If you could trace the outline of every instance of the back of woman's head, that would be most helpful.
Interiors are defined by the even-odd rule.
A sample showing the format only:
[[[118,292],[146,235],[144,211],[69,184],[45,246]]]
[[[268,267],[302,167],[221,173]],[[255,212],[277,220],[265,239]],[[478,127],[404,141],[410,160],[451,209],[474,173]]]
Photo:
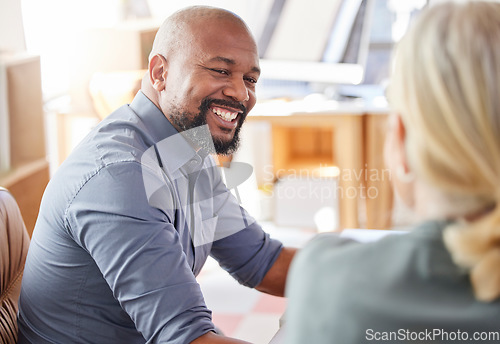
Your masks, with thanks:
[[[458,264],[471,269],[471,278],[476,297],[481,300],[490,301],[500,296],[500,204],[500,124],[500,3],[478,1],[440,4],[423,11],[407,34],[399,44],[395,56],[393,74],[389,91],[390,102],[394,110],[401,114],[406,131],[406,150],[410,169],[423,181],[438,190],[448,202],[458,216],[472,214],[488,209],[488,214],[474,221],[460,221],[445,231],[445,241],[454,259]]]

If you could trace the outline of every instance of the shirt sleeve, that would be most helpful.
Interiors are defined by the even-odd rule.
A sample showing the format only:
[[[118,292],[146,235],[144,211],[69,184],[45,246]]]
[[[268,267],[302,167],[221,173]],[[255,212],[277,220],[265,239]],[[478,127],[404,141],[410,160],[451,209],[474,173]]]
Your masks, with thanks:
[[[102,169],[84,185],[67,210],[67,227],[75,241],[91,255],[113,293],[123,309],[127,312],[148,343],[187,343],[214,329],[211,319],[211,312],[206,308],[200,287],[195,278],[187,261],[179,234],[173,224],[173,213],[150,206],[143,184],[143,173],[149,173],[136,162],[124,162],[110,165]],[[164,196],[168,198],[168,189]]]
[[[240,205],[238,201],[221,180],[218,174],[213,175],[215,188],[213,200],[215,212],[218,218],[217,224],[216,237],[221,239],[214,240],[210,255],[217,260],[222,268],[229,272],[240,284],[253,288],[260,283],[279,255],[283,247],[282,243],[270,237],[255,220]]]
[[[265,233],[258,224],[254,222],[246,228],[232,235],[214,242],[211,252],[211,256],[215,258],[219,263],[221,267],[229,273],[241,284],[253,288],[260,284],[267,272],[272,266],[278,257],[283,247],[282,243],[274,239],[270,238],[269,234]]]

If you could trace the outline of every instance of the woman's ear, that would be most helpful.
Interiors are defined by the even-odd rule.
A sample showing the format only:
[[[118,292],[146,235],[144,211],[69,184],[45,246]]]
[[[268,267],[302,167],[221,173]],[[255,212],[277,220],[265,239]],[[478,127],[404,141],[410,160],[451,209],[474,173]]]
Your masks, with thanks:
[[[415,182],[414,174],[410,171],[408,161],[406,146],[407,132],[403,120],[399,114],[394,113],[389,116],[389,123],[384,150],[384,155],[386,166],[391,171],[391,178],[393,187],[400,198],[408,207],[413,208],[415,204],[414,190]]]
[[[406,129],[403,120],[399,114],[395,114],[393,119],[394,123],[393,122],[394,128],[393,127],[396,147],[398,151],[399,159],[399,163],[402,167],[405,174],[411,173],[408,164],[408,160],[406,148]]]
[[[387,167],[394,171],[395,171],[397,166],[401,165],[403,159],[402,155],[404,150],[404,145],[405,133],[404,126],[402,126],[402,121],[399,115],[395,113],[391,113],[388,118],[388,122],[386,136],[385,140],[384,155],[384,159]]]
[[[158,92],[165,90],[165,83],[167,75],[167,66],[168,64],[166,59],[162,55],[158,54],[153,56],[149,64],[149,76],[152,87]]]

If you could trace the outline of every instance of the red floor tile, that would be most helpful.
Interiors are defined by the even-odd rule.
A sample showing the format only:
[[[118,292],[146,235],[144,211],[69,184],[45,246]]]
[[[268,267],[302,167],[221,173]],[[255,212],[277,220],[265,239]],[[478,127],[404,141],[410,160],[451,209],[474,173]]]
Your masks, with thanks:
[[[274,313],[281,314],[285,312],[286,308],[287,302],[285,298],[278,297],[265,294],[262,294],[257,301],[252,311],[256,312],[265,313]]]
[[[245,316],[244,314],[225,314],[214,312],[212,315],[212,320],[216,327],[222,331],[225,336],[232,336],[235,332],[238,326]]]

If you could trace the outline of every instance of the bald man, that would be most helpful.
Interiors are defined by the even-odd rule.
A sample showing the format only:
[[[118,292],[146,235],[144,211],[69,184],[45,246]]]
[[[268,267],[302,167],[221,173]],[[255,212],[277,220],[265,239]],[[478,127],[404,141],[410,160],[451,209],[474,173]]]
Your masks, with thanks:
[[[191,7],[175,13],[162,24],[154,42],[147,75],[143,79],[141,90],[130,105],[123,106],[109,116],[90,133],[58,170],[46,189],[28,255],[20,298],[19,322],[21,343],[242,343],[238,340],[217,336],[196,277],[210,254],[241,284],[275,295],[283,295],[288,268],[295,251],[270,238],[225,187],[211,154],[230,154],[237,149],[239,132],[246,116],[256,103],[255,86],[260,72],[256,44],[247,27],[240,18],[225,10],[205,7]]]

